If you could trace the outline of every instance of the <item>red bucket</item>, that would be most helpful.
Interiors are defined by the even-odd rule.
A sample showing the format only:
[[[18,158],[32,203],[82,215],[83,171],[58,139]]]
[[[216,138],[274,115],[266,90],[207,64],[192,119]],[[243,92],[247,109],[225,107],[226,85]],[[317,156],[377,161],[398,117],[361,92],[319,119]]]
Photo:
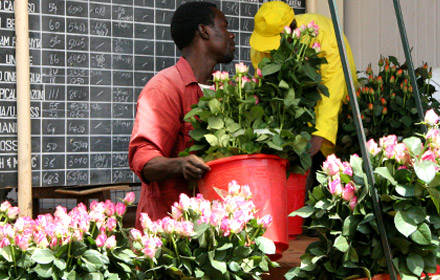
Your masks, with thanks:
[[[271,214],[273,221],[265,233],[264,236],[274,241],[276,248],[276,255],[270,255],[272,260],[276,260],[282,257],[282,252],[288,248],[287,216],[286,185],[286,169],[287,161],[282,159],[275,155],[259,154],[252,155],[245,155],[233,156],[207,162],[211,169],[198,183],[199,192],[203,194],[205,198],[211,200],[220,198],[214,188],[221,189],[227,191],[229,183],[234,180],[240,185],[249,185],[252,195],[252,200],[258,210],[257,215],[261,217],[267,214]]]
[[[288,177],[287,182],[287,209],[289,214],[296,210],[301,208],[304,206],[306,189],[307,177],[309,170],[305,174],[301,174],[293,173]],[[296,216],[294,217],[288,217],[288,231],[289,239],[296,239],[296,236],[301,234],[302,232],[303,218]]]

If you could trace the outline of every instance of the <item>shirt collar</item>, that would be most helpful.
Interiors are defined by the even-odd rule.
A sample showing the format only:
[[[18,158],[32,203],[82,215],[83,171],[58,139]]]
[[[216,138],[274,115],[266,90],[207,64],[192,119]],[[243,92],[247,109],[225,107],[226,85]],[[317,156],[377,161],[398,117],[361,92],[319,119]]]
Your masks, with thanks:
[[[193,83],[197,83],[194,73],[190,65],[186,59],[184,57],[180,57],[176,65],[177,69],[181,76],[182,80],[185,85],[186,86]]]

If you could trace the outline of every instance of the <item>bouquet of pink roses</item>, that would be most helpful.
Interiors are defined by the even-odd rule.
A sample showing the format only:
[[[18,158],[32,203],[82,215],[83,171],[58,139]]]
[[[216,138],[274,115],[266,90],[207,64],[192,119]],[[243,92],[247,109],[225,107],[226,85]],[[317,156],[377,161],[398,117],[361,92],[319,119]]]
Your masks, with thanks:
[[[229,185],[229,192],[223,201],[206,201],[201,194],[190,198],[184,194],[180,194],[180,200],[174,204],[170,216],[153,222],[146,213],[141,214],[142,231],[133,228],[130,233],[132,239],[134,252],[138,255],[136,263],[139,269],[145,273],[144,277],[150,279],[259,279],[264,272],[268,272],[269,268],[277,265],[265,255],[275,253],[275,246],[272,241],[262,236],[271,221],[271,216],[266,216],[259,218],[255,215],[255,209],[248,186],[240,186],[233,182]]]
[[[128,246],[127,234],[122,227],[122,218],[126,210],[126,205],[131,205],[134,200],[134,193],[128,193],[122,203],[115,204],[109,200],[105,202],[93,202],[88,211],[86,206],[81,203],[69,212],[64,207],[58,206],[54,215],[48,214],[40,215],[34,220],[29,217],[18,217],[19,209],[6,201],[0,205],[0,279],[131,279],[135,278],[135,268],[131,258],[135,256]]]

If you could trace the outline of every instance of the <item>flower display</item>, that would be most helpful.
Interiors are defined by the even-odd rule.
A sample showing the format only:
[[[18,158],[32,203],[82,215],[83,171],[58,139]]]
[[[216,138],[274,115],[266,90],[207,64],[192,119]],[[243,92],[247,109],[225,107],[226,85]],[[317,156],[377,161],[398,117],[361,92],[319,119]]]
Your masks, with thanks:
[[[104,202],[92,202],[89,209],[82,203],[68,212],[64,207],[58,206],[54,214],[39,215],[35,220],[28,217],[18,217],[19,209],[6,201],[1,204],[0,209],[1,216],[0,227],[0,279],[135,279],[135,270],[132,258],[136,255],[129,249],[127,235],[122,226],[122,218],[125,212],[125,207],[133,202],[134,193],[127,193],[123,203],[115,204],[108,200]]]
[[[370,138],[376,141],[383,136],[392,134],[400,136],[401,139],[412,136],[414,132],[422,132],[421,126],[412,125],[420,121],[416,108],[416,104],[413,91],[406,65],[400,65],[395,57],[391,56],[385,59],[381,57],[378,64],[379,68],[379,74],[375,75],[370,64],[366,70],[367,78],[360,78],[359,81],[362,86],[357,90],[356,96],[367,140]],[[351,117],[352,112],[348,97],[342,108],[342,112],[339,119],[339,126],[337,144],[337,155],[344,158],[354,153],[360,153],[359,143],[356,132],[354,121]],[[435,91],[435,87],[429,83],[432,76],[432,69],[428,68],[428,64],[424,62],[423,66],[419,67],[415,70],[423,111],[433,107],[435,113],[439,114],[440,103],[432,96]]]
[[[277,263],[271,261],[267,255],[275,253],[275,246],[272,241],[262,236],[272,221],[272,217],[268,215],[261,217],[257,215],[249,187],[240,185],[231,181],[227,195],[220,201],[207,201],[200,195],[190,198],[185,194],[180,194],[180,200],[174,203],[170,215],[153,222],[146,213],[141,213],[140,219],[143,230],[124,228],[122,222],[127,206],[131,206],[135,198],[133,192],[129,192],[122,201],[115,204],[109,200],[102,202],[93,201],[88,208],[82,203],[68,212],[65,207],[58,206],[54,214],[39,215],[35,220],[28,217],[18,217],[19,209],[6,201],[0,205],[0,279],[171,279],[258,279],[272,267],[276,267]]]
[[[132,229],[130,234],[134,250],[138,256],[135,261],[138,268],[144,273],[147,279],[257,279],[271,267],[277,266],[265,254],[275,253],[275,246],[272,241],[262,236],[271,221],[271,216],[258,217],[251,196],[248,186],[241,186],[234,182],[230,182],[228,194],[220,201],[206,201],[201,194],[191,198],[181,193],[179,202],[175,202],[170,215],[157,221],[152,221],[146,213],[141,214],[141,222],[143,231]]]
[[[394,267],[402,279],[420,279],[427,274],[436,272],[436,266],[440,261],[438,250],[440,231],[440,169],[439,160],[440,147],[438,115],[430,110],[426,113],[424,124],[428,126],[427,134],[413,136],[399,141],[397,135],[390,135],[380,138],[378,142],[372,139],[368,141],[367,147],[373,168],[375,181],[374,189],[378,195],[386,233],[390,244]],[[319,241],[310,244],[301,258],[301,267],[294,268],[286,275],[286,279],[353,279],[361,277],[370,277],[374,275],[387,272],[387,268],[381,240],[373,209],[372,199],[362,164],[362,158],[356,155],[352,155],[349,162],[344,162],[331,154],[323,165],[323,170],[316,175],[320,185],[314,188],[305,207],[292,214],[311,218],[310,228],[317,229],[319,233]]]
[[[181,153],[182,157],[193,151],[207,161],[235,155],[260,153],[277,155],[284,159],[289,159],[291,170],[297,173],[302,173],[310,167],[311,159],[308,150],[310,146],[309,141],[314,130],[315,117],[314,108],[322,93],[328,96],[327,88],[321,84],[320,65],[326,61],[319,56],[320,46],[315,44],[310,46],[311,39],[316,36],[320,28],[312,22],[308,25],[292,30],[286,26],[281,36],[281,43],[279,48],[271,52],[271,58],[264,58],[254,76],[250,76],[248,67],[242,63],[236,64],[235,69],[236,73],[232,75],[226,72],[216,71],[213,75],[213,86],[209,89],[204,89],[204,95],[185,117],[186,121],[191,123],[194,129],[189,133],[195,143],[192,147]]]

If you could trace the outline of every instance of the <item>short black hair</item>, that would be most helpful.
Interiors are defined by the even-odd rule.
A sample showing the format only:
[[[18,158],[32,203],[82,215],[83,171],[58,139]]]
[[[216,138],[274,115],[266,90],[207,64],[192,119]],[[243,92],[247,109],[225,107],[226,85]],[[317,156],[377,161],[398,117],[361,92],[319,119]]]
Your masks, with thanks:
[[[208,25],[214,25],[214,21],[215,15],[213,8],[217,8],[215,4],[208,2],[188,2],[178,7],[173,16],[171,23],[171,35],[178,49],[181,50],[186,46],[190,45],[195,35],[195,33],[198,28],[199,24]]]

